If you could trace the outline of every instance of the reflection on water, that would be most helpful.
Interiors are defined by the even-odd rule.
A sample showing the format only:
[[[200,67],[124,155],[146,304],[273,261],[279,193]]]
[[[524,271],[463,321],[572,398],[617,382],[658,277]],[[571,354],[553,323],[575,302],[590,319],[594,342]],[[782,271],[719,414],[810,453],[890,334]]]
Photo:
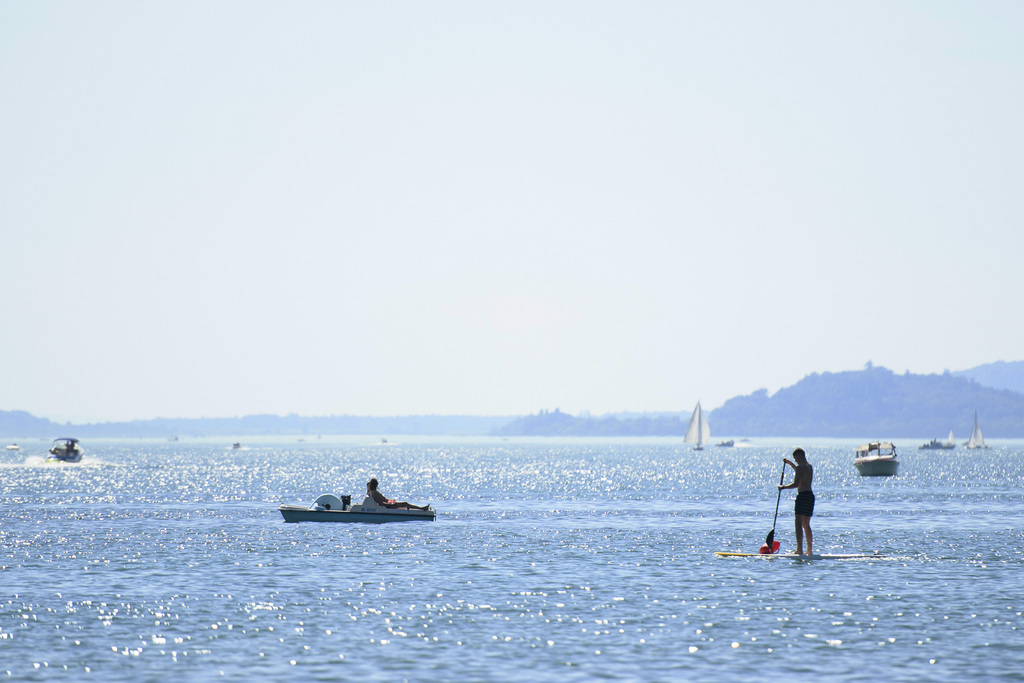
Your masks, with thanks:
[[[978,456],[955,452],[903,455],[900,477],[860,478],[852,467],[852,443],[806,447],[816,470],[816,548],[834,552],[882,551],[885,558],[829,562],[715,558],[714,550],[756,550],[771,527],[781,458],[792,445],[694,451],[670,441],[423,441],[381,446],[351,439],[303,444],[266,440],[233,451],[220,442],[90,442],[82,463],[53,465],[28,452],[0,453],[0,672],[18,680],[80,679],[86,673],[110,680],[309,678],[522,680],[526,672],[535,680],[670,680],[763,675],[765,670],[807,680],[909,680],[1014,679],[1024,663],[1019,579],[1024,545],[1024,449],[1004,446]],[[438,522],[379,525],[284,524],[275,508],[280,502],[309,502],[321,492],[361,494],[369,477],[377,475],[386,494],[437,507]],[[776,538],[792,547],[792,493],[784,492]]]

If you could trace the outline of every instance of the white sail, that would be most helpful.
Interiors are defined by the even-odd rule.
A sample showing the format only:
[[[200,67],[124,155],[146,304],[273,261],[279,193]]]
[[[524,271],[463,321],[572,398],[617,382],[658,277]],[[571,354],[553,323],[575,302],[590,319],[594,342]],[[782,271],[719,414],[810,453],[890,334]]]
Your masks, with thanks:
[[[972,449],[982,449],[987,448],[984,442],[983,436],[979,425],[976,410],[974,423],[970,438],[967,445],[967,448]]]
[[[708,423],[702,411],[699,400],[692,415],[686,434],[683,442],[695,444],[695,449],[700,449],[710,440],[710,431]]]
[[[951,430],[948,437],[947,444],[951,446],[955,446],[955,441],[954,437],[953,430]]]

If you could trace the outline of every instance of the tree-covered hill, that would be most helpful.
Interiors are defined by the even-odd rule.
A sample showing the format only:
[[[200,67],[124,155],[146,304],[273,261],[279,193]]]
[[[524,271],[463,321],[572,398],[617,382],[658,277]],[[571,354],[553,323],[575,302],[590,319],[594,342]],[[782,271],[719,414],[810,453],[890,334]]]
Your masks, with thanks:
[[[969,435],[976,410],[986,437],[1024,437],[1024,394],[984,386],[972,380],[949,373],[928,375],[896,374],[887,369],[868,365],[863,371],[813,374],[771,396],[764,390],[731,399],[710,414],[712,433],[751,436],[816,436],[898,438],[917,437],[944,437],[951,428],[962,441]]]
[[[742,437],[775,436],[811,436],[865,438],[944,438],[951,428],[962,442],[969,436],[976,409],[985,435],[991,438],[1024,438],[1024,394],[986,386],[962,376],[950,373],[927,375],[901,374],[870,365],[862,371],[813,374],[771,395],[763,389],[749,395],[732,398],[708,415],[713,435]],[[519,418],[494,431],[500,435],[595,436],[680,436],[685,433],[689,414],[625,419],[610,417],[599,419],[576,417],[554,410]]]
[[[106,438],[110,437],[147,438],[273,435],[362,434],[381,436],[404,434],[431,435],[451,435],[484,434],[512,420],[512,416],[444,416],[432,415],[383,417],[361,416],[323,416],[317,417],[260,415],[226,418],[163,418],[122,422],[59,425],[44,418],[37,418],[24,411],[0,411],[0,437],[9,438],[41,437],[52,438],[67,436],[82,438]]]
[[[1007,389],[1024,395],[1024,361],[997,361],[966,370],[954,371],[953,375],[973,380],[984,386],[999,389]]]
[[[508,424],[494,430],[493,434],[505,436],[664,436],[685,434],[688,422],[683,422],[679,416],[642,417],[627,419],[618,419],[614,417],[606,417],[599,419],[575,417],[557,410],[551,411],[542,410],[536,414],[518,418]]]

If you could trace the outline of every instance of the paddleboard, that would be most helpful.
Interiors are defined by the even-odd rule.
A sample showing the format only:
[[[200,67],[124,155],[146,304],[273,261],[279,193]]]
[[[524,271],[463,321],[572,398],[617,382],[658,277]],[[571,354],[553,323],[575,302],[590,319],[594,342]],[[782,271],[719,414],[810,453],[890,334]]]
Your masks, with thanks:
[[[834,554],[830,553],[806,555],[800,555],[793,553],[783,553],[769,554],[736,552],[719,551],[714,554],[723,557],[752,557],[775,558],[800,559],[837,559],[875,558],[882,557],[877,552],[871,553]]]

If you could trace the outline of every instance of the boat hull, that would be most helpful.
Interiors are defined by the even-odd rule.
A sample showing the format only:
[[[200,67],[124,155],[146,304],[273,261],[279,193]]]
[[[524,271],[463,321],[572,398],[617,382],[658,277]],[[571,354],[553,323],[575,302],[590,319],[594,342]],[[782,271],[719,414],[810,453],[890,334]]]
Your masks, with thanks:
[[[899,461],[894,458],[864,458],[855,461],[855,466],[858,472],[862,476],[894,476],[898,473]]]
[[[307,522],[346,523],[380,523],[414,521],[435,521],[436,515],[433,510],[422,511],[416,510],[400,510],[390,509],[378,512],[367,512],[348,510],[314,509],[300,505],[282,504],[278,509],[285,521],[290,523]]]
[[[78,451],[67,454],[59,453],[52,453],[47,457],[46,462],[51,463],[57,462],[72,463],[76,463],[80,462],[82,455],[82,451]]]

